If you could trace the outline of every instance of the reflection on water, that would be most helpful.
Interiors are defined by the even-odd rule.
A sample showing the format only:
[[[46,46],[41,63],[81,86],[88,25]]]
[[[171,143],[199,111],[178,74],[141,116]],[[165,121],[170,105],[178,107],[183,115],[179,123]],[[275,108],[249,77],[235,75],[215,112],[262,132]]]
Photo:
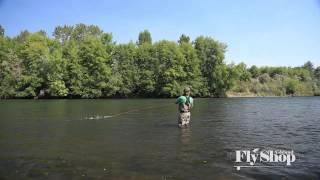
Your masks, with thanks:
[[[184,127],[186,128],[181,128],[181,134],[180,139],[181,137],[181,143],[185,145],[189,144],[190,143],[191,133],[191,127]]]
[[[100,100],[16,100],[0,101],[0,179],[148,179],[320,179],[320,140],[319,136],[320,128],[320,97],[295,97],[293,98],[241,98],[219,99],[196,99],[192,114],[190,127],[179,129],[177,123],[177,108],[173,103],[173,99]],[[229,155],[237,150],[255,148],[294,150],[297,159],[291,168],[244,168],[238,171],[234,168],[234,164]]]

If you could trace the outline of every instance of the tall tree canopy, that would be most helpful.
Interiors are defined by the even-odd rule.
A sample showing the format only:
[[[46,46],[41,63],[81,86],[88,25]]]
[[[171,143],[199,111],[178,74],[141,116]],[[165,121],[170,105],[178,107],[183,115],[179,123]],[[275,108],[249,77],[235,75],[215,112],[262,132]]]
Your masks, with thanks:
[[[5,30],[4,29],[0,24],[0,37],[4,37]]]
[[[184,34],[182,34],[179,39],[178,42],[180,44],[185,43],[189,43],[190,41],[190,37]]]
[[[151,34],[148,30],[144,30],[144,31],[139,33],[138,41],[138,45],[141,45],[145,43],[152,44],[152,41]]]

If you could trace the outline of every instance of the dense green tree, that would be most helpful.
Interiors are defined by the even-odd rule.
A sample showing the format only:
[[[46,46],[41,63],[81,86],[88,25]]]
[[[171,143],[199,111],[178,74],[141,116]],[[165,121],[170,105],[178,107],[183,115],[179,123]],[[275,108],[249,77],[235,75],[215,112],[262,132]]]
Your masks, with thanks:
[[[257,78],[260,74],[259,70],[257,66],[254,65],[250,67],[249,71],[251,74],[253,78]]]
[[[75,25],[72,32],[71,38],[77,41],[83,40],[90,36],[93,37],[100,38],[103,34],[103,32],[98,26],[94,25],[86,25],[81,23],[76,25]]]
[[[4,37],[5,30],[4,29],[0,24],[0,37]]]
[[[319,81],[320,81],[320,66],[319,66],[315,69],[314,73],[314,77]]]
[[[66,41],[70,40],[74,40],[79,41],[83,40],[87,37],[92,36],[97,37],[97,38],[102,36],[103,35],[103,31],[97,26],[93,25],[86,25],[81,23],[74,26],[70,26],[66,25],[62,26],[57,26],[54,31],[53,36],[58,40],[63,43]]]
[[[268,82],[271,81],[270,75],[268,73],[264,73],[259,76],[258,77],[259,82],[263,84]]]
[[[307,70],[311,73],[313,73],[314,69],[314,66],[312,62],[311,61],[307,61],[303,66],[303,68]]]
[[[218,97],[224,97],[226,96],[226,92],[231,89],[234,84],[235,74],[233,70],[228,66],[224,64],[221,64],[216,67],[214,74],[215,80],[216,78],[214,88],[215,88],[214,95]]]
[[[63,57],[66,61],[66,69],[65,82],[66,86],[69,90],[69,95],[75,97],[85,97],[84,90],[84,80],[83,76],[84,76],[83,72],[84,72],[83,68],[80,63],[79,52],[79,47],[78,47],[76,42],[72,40],[65,43],[62,48]]]
[[[186,65],[186,60],[183,55],[179,49],[178,45],[174,42],[166,41],[160,41],[155,44],[156,58],[159,62],[159,71],[157,83],[157,94],[163,96],[169,97],[173,97],[181,94],[181,91],[186,84],[184,84],[187,77],[187,72],[183,70]]]
[[[225,67],[224,60],[224,54],[226,50],[226,45],[215,40],[209,37],[199,36],[201,37],[196,38],[195,43],[195,49],[197,50],[198,56],[201,60],[201,70],[202,74],[206,80],[205,80],[207,84],[210,95],[219,96],[224,96],[224,94],[228,87],[226,82],[221,82],[228,78],[227,68]]]
[[[107,54],[105,47],[101,40],[93,36],[89,36],[83,40],[79,48],[79,54],[80,64],[82,65],[84,73],[83,74],[83,92],[82,97],[91,98],[95,98],[103,96],[109,93],[107,90],[109,89],[108,84],[108,80],[111,74],[111,68],[108,63],[109,63],[111,59],[110,54]]]
[[[44,30],[40,30],[36,32],[36,33],[45,37],[47,37],[47,32]]]
[[[189,43],[189,41],[180,41],[180,45],[179,47],[184,59],[185,64],[181,64],[182,67],[183,65],[183,71],[186,72],[186,77],[182,80],[181,84],[192,88],[193,90],[193,94],[199,96],[208,94],[205,92],[205,88],[203,83],[203,79],[201,75],[200,64],[201,63],[199,58],[198,58],[196,50],[193,48],[192,44]]]
[[[296,68],[291,69],[288,73],[290,77],[300,79],[298,80],[305,81],[310,81],[312,78],[309,70],[304,68],[298,67],[294,67]]]
[[[50,55],[48,67],[47,78],[46,80],[47,86],[51,96],[53,96],[64,97],[68,95],[69,91],[69,90],[66,85],[65,80],[65,76],[67,76],[67,72],[65,71],[67,66],[67,62],[63,57],[62,49],[60,44],[56,41],[51,41],[49,45],[50,51]]]
[[[251,76],[252,78],[250,71],[247,69],[246,64],[242,63],[237,64],[239,65],[230,64],[228,68],[229,74],[227,81],[229,85],[229,89],[233,88],[235,90],[241,92],[246,92],[248,91],[247,89],[249,88],[243,87],[243,85],[244,83],[250,81]]]
[[[135,63],[135,55],[136,49],[135,44],[131,43],[130,43],[126,45],[120,45],[115,48],[113,53],[112,76],[112,81],[113,85],[112,94],[117,94],[120,96],[127,97],[132,94],[135,93],[137,88],[136,85],[138,82],[138,71],[137,67]]]
[[[139,33],[138,41],[138,45],[141,45],[145,43],[152,44],[152,41],[151,34],[148,30],[144,30],[144,31]]]
[[[248,81],[250,79],[251,75],[247,68],[246,64],[242,63],[240,63],[234,67],[237,72],[237,75],[240,81]]]
[[[300,83],[296,80],[294,79],[290,79],[286,81],[286,87],[285,85],[286,90],[286,94],[295,94],[297,90],[298,86],[298,83]]]
[[[103,33],[101,38],[103,43],[103,44],[108,45],[114,43],[112,42],[112,38],[113,38],[111,33]]]
[[[72,26],[65,25],[63,26],[58,26],[54,29],[53,36],[62,43],[65,43],[67,41],[71,40],[71,39],[73,32],[74,27]]]
[[[14,40],[18,43],[16,44],[23,45],[25,42],[26,44],[27,37],[28,37],[32,34],[28,31],[26,30],[22,31],[21,31],[19,35],[14,38]]]
[[[148,43],[144,43],[138,47],[136,51],[135,62],[136,67],[138,72],[137,71],[138,80],[136,84],[137,88],[136,89],[136,94],[141,96],[145,96],[149,97],[155,95],[156,85],[157,78],[160,73],[159,69],[160,65],[158,59],[156,59],[155,55],[156,53],[155,46],[152,45]]]
[[[27,36],[25,42],[21,48],[19,56],[22,60],[23,71],[22,72],[22,77],[18,84],[18,88],[17,95],[19,97],[34,97],[39,95],[40,91],[47,87],[45,87],[46,74],[48,70],[49,54],[48,42],[48,38],[39,33],[35,33]]]
[[[7,98],[14,97],[16,92],[16,85],[19,80],[21,77],[21,73],[22,69],[20,60],[17,56],[15,52],[10,48],[9,44],[8,39],[4,38],[5,37],[0,37],[0,99],[3,98]]]
[[[182,34],[179,39],[178,42],[180,44],[186,43],[190,43],[190,37],[184,34]]]

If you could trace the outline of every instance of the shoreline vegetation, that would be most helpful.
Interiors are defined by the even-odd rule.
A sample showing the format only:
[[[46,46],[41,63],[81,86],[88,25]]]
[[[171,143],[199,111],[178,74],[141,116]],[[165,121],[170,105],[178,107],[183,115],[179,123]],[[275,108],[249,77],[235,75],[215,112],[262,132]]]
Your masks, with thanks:
[[[151,33],[147,30],[140,32],[136,42],[131,41],[123,44],[116,43],[112,38],[112,34],[103,32],[99,27],[94,25],[77,24],[73,25],[56,26],[52,36],[48,36],[46,32],[42,30],[33,33],[26,30],[14,37],[5,36],[5,30],[0,24],[0,99],[28,98],[33,99],[68,98],[72,99],[83,98],[170,98],[179,96],[184,87],[190,86],[194,97],[257,97],[280,96],[320,96],[320,67],[314,67],[313,63],[309,61],[299,67],[259,67],[255,66],[247,67],[245,63],[233,64],[226,64],[225,59],[225,53],[227,49],[227,45],[210,37],[200,36],[191,41],[187,35],[182,34],[177,42],[173,41],[163,40],[152,42]]]

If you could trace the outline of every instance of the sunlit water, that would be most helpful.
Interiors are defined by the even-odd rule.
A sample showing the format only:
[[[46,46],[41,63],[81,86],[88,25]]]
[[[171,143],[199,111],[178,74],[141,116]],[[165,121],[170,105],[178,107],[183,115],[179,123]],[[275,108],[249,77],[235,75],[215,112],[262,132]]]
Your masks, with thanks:
[[[173,99],[98,100],[10,100],[0,101],[0,179],[173,179],[320,179],[320,97],[294,97],[292,98],[240,98],[218,99],[195,99],[195,107],[192,112],[191,119],[191,127],[183,129],[177,127],[177,110]],[[236,150],[257,148],[294,150],[297,160],[289,167],[267,168],[242,168],[239,172],[234,168],[235,162],[230,156]]]

